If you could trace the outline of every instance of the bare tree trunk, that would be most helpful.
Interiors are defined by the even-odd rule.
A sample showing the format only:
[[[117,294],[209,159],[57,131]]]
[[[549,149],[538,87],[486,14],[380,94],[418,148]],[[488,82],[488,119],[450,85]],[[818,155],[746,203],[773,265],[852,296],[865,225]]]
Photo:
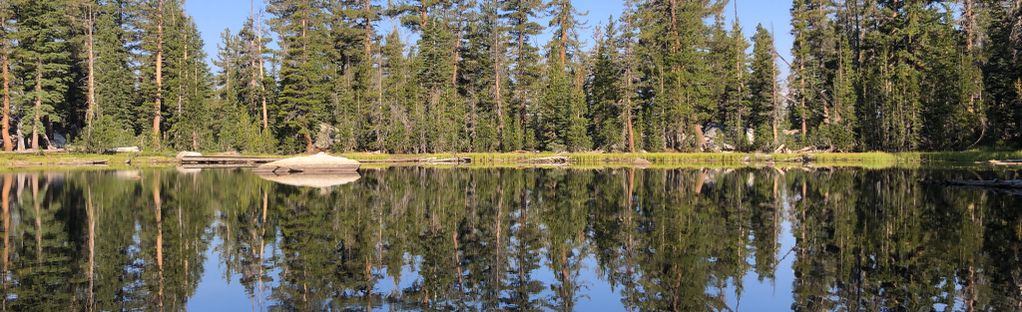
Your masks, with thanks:
[[[95,65],[94,40],[95,14],[93,6],[94,3],[90,2],[85,9],[86,18],[85,22],[86,34],[87,65],[88,69],[87,86],[87,101],[86,124],[87,128],[91,130],[98,107],[95,95]]]
[[[162,102],[162,71],[163,63],[162,59],[163,47],[163,0],[158,0],[157,25],[157,43],[155,64],[156,70],[156,88],[157,86],[154,110],[153,127],[153,145],[158,148],[160,147],[161,134]]]
[[[496,102],[497,124],[497,130],[498,146],[502,151],[504,148],[504,127],[505,129],[503,106],[502,78],[503,72],[502,63],[504,52],[500,32],[494,31],[493,37],[494,45],[494,57],[495,89],[494,94]],[[493,0],[493,5],[496,9],[498,0]]]
[[[37,58],[35,71],[36,73],[34,110],[32,128],[32,143],[31,141],[32,149],[37,151],[40,149],[39,138],[39,131],[38,127],[41,122],[42,90],[42,61]]]
[[[88,298],[87,302],[88,306],[88,311],[93,311],[95,305],[94,296],[94,282],[95,260],[95,208],[93,204],[91,188],[87,192],[86,211],[87,215],[88,249],[88,269],[87,273],[88,281]]]
[[[265,78],[265,72],[263,56],[262,26],[261,17],[261,13],[256,16],[256,25],[255,30],[257,35],[256,50],[257,51],[256,58],[258,62],[259,76],[259,82],[262,116],[262,125],[264,131],[268,131],[268,114],[266,94],[266,89],[263,81]]]
[[[303,133],[303,136],[306,142],[306,152],[310,154],[315,154],[319,149],[315,146],[314,141],[310,132],[312,130],[308,130]]]
[[[153,176],[153,191],[152,191],[155,209],[156,233],[155,251],[156,253],[156,262],[158,273],[159,284],[158,295],[158,306],[160,311],[163,311],[164,301],[163,247],[162,222],[162,201],[160,187],[161,189],[161,183],[159,173]]]
[[[568,36],[568,31],[566,28],[567,18],[572,12],[561,12],[560,16],[561,20],[561,25],[559,42],[560,46],[559,57],[562,64],[566,64],[567,53],[566,55]],[[566,1],[561,3],[561,11],[567,11],[569,2]]]
[[[772,56],[771,69],[771,81],[772,85],[771,106],[771,124],[773,139],[773,148],[777,148],[779,144],[779,130],[780,114],[781,108],[779,104],[779,93],[777,79],[777,67],[775,55],[776,55],[776,50]]]
[[[625,51],[625,70],[624,74],[625,84],[625,90],[622,92],[625,104],[624,111],[625,132],[628,151],[633,153],[636,151],[634,138],[633,113],[633,92],[634,88],[633,84],[634,78],[632,57],[633,57],[634,48],[631,36],[629,36],[629,40],[626,44]],[[629,12],[625,19],[626,23],[626,30],[630,33],[633,31],[632,16]]]
[[[13,177],[9,174],[3,176],[2,188],[0,188],[0,206],[2,206],[3,237],[2,268],[2,272],[0,272],[3,276],[7,276],[9,268],[10,236],[11,229],[10,222],[10,194],[12,186],[12,181]],[[7,294],[7,279],[3,277],[0,281],[4,293]],[[2,309],[6,311],[7,296],[3,296]]]
[[[7,40],[5,37],[0,44],[0,67],[0,71],[2,71],[3,96],[2,103],[2,120],[0,120],[0,135],[2,135],[2,142],[4,151],[11,151],[15,148],[10,133],[10,118],[11,112],[10,89],[9,59],[8,54]]]

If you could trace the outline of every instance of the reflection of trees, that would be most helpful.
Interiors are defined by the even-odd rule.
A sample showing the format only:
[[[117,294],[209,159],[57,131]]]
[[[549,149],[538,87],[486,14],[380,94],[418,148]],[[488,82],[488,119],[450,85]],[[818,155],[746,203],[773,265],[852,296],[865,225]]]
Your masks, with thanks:
[[[189,175],[163,170],[136,173],[80,172],[61,174],[3,174],[0,190],[3,203],[3,308],[10,310],[182,310],[196,290],[210,244],[218,240],[214,254],[226,269],[224,279],[241,281],[256,310],[372,310],[385,304],[406,309],[487,310],[576,310],[592,283],[610,282],[628,310],[721,310],[742,296],[744,276],[773,281],[784,256],[794,263],[794,310],[926,310],[950,306],[957,310],[1018,310],[1022,272],[1018,265],[1022,248],[1022,215],[1004,195],[923,185],[917,181],[943,177],[955,172],[896,170],[803,170],[747,169],[725,170],[453,170],[402,168],[365,172],[362,180],[327,192],[276,185],[240,172],[210,171]],[[781,249],[784,224],[788,222],[795,248]],[[586,270],[595,270],[603,281],[587,280]],[[597,267],[585,267],[588,258]]]

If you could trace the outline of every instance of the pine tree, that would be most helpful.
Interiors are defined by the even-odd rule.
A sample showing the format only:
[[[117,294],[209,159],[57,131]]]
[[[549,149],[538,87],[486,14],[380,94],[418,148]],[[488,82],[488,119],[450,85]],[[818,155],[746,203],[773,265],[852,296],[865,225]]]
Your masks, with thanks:
[[[47,141],[49,147],[55,147],[49,141],[48,130],[56,123],[62,122],[57,107],[65,101],[71,80],[69,74],[71,69],[70,40],[70,31],[67,18],[68,14],[66,2],[53,0],[39,1],[19,1],[12,2],[15,9],[18,28],[9,36],[19,43],[14,51],[14,59],[19,61],[14,75],[21,78],[23,88],[19,106],[28,108],[22,117],[22,127],[30,129],[32,149],[38,150],[42,146],[40,138]]]
[[[705,114],[711,116],[711,120],[720,122],[726,139],[738,149],[746,149],[750,144],[746,136],[746,130],[749,126],[750,113],[749,100],[749,89],[747,85],[748,74],[748,64],[746,52],[749,46],[737,19],[732,22],[731,32],[724,30],[723,17],[719,12],[713,27],[709,53],[707,56],[709,69],[713,74],[706,77],[715,105],[705,108]]]
[[[826,76],[828,82],[822,97],[825,102],[824,115],[818,130],[817,144],[842,151],[849,151],[857,146],[856,130],[858,126],[858,120],[855,109],[859,98],[856,90],[858,75],[855,66],[854,52],[850,39],[852,31],[851,10],[846,7],[837,9],[839,18],[832,29],[835,33],[832,37],[835,42],[836,50],[828,59],[828,68],[833,68]]]
[[[715,106],[710,94],[705,91],[709,69],[706,63],[705,55],[707,27],[703,20],[720,11],[722,2],[673,0],[660,2],[645,2],[640,6],[636,16],[640,33],[638,51],[639,57],[648,60],[642,65],[644,102],[642,115],[645,141],[644,145],[648,150],[683,149],[703,149],[705,141],[702,124],[713,118],[710,114]]]
[[[128,27],[131,19],[127,2],[122,0],[101,1],[96,20],[95,41],[95,102],[96,106],[95,113],[98,119],[108,115],[118,129],[126,131],[139,132],[143,130],[144,125],[142,121],[145,114],[139,104],[140,100],[135,87],[136,79],[132,60],[133,56],[128,47],[132,40]]]
[[[497,88],[507,79],[501,76],[505,72],[500,65],[506,51],[502,51],[504,44],[502,43],[504,34],[497,15],[497,2],[490,0],[482,3],[467,15],[465,38],[466,43],[461,54],[459,89],[467,104],[467,136],[471,143],[470,151],[499,151],[503,126],[503,99],[505,90]]]
[[[790,81],[790,98],[792,102],[791,117],[792,123],[798,125],[800,139],[799,142],[804,145],[811,145],[811,133],[823,117],[824,111],[830,104],[826,97],[826,73],[825,67],[833,45],[831,34],[827,0],[794,0],[791,11],[792,19],[792,34],[795,40],[792,50],[793,57]]]
[[[9,39],[9,24],[13,16],[13,7],[10,2],[6,1],[0,4],[0,77],[2,85],[2,106],[0,110],[2,114],[0,121],[0,135],[3,139],[0,142],[3,146],[4,151],[11,152],[14,148],[14,144],[10,132],[12,108],[11,105],[11,82],[12,78],[10,72],[10,47],[12,43]]]
[[[587,133],[586,108],[584,95],[582,91],[582,81],[575,79],[585,68],[575,61],[576,56],[581,56],[579,42],[574,38],[578,12],[574,8],[569,0],[556,0],[550,3],[551,26],[554,30],[555,35],[548,46],[546,73],[540,110],[535,123],[539,128],[540,147],[547,150],[586,150],[591,148],[591,142]]]
[[[319,149],[314,140],[322,122],[327,121],[326,103],[331,103],[330,81],[325,81],[326,74],[329,70],[327,25],[323,16],[324,4],[318,1],[274,0],[269,2],[268,10],[274,17],[270,22],[272,30],[278,34],[281,53],[279,80],[280,90],[278,98],[279,108],[277,132],[283,139],[283,151],[295,151],[299,141],[304,145],[304,151],[313,152]]]
[[[989,129],[993,130],[985,137],[988,144],[999,146],[1018,146],[1022,139],[1022,85],[1020,81],[1022,68],[1019,57],[1022,53],[1022,5],[1004,2],[989,5],[988,16],[991,21],[985,32],[990,43],[982,47],[983,53],[987,58],[982,68],[983,80],[985,88],[984,93],[988,102]]]
[[[758,25],[753,40],[754,46],[751,64],[752,71],[748,84],[750,97],[749,101],[750,111],[748,126],[755,130],[755,139],[754,146],[759,149],[774,148],[780,145],[779,130],[780,108],[777,97],[778,92],[776,54],[773,36],[763,25]]]
[[[383,76],[382,88],[384,89],[382,100],[384,104],[382,121],[389,125],[382,136],[384,140],[384,147],[387,151],[396,153],[413,151],[414,125],[412,118],[415,108],[419,103],[415,87],[415,82],[409,68],[409,63],[404,54],[405,47],[400,37],[400,33],[395,29],[387,36],[385,44],[381,48],[381,68]]]
[[[613,19],[609,19],[607,25],[603,29],[602,35],[595,47],[595,54],[591,77],[587,87],[587,94],[591,126],[590,130],[596,149],[613,150],[626,150],[625,136],[621,135],[625,130],[624,121],[621,117],[623,109],[624,97],[621,87],[624,71],[621,67],[622,58],[619,49],[619,35]]]
[[[543,4],[541,0],[511,0],[501,3],[501,16],[507,26],[510,42],[510,54],[508,66],[514,69],[509,85],[511,92],[511,98],[509,104],[508,117],[510,121],[506,123],[503,146],[507,150],[535,149],[536,145],[535,102],[541,68],[539,64],[540,59],[537,47],[531,45],[531,38],[543,32],[543,27],[534,20],[542,14]]]

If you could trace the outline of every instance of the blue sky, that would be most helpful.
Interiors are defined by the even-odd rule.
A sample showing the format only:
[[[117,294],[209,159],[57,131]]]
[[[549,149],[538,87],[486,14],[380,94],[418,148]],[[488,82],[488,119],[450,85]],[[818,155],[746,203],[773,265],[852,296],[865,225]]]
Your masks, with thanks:
[[[194,17],[205,42],[205,49],[210,58],[215,57],[220,34],[226,27],[237,31],[249,14],[251,0],[194,0],[186,2],[186,10]],[[792,43],[790,32],[790,9],[792,2],[787,0],[738,0],[738,16],[747,37],[751,37],[757,24],[762,24],[770,30],[771,26],[775,32],[777,49],[783,55],[790,60],[789,56]],[[591,40],[594,27],[605,23],[610,15],[619,16],[623,6],[623,0],[572,0],[581,12],[589,12],[582,19],[587,22],[587,28],[581,34],[582,39]],[[734,17],[733,6],[728,5],[728,18]],[[254,0],[258,11],[263,5],[262,0]],[[545,42],[548,35],[534,39],[538,42]],[[408,34],[406,39],[412,39],[412,35]]]

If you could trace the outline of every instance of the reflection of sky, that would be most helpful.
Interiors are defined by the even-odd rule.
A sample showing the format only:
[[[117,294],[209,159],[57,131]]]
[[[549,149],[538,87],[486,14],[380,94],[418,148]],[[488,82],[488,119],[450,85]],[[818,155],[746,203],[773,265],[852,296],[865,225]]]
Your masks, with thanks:
[[[789,253],[795,247],[795,239],[791,232],[791,224],[786,218],[782,225],[780,236],[779,254],[775,254],[780,260],[774,274],[775,280],[767,279],[760,281],[757,273],[752,270],[747,272],[743,279],[743,292],[741,298],[736,298],[734,284],[729,282],[727,304],[733,311],[789,311],[794,301],[793,294],[794,276],[793,263],[796,255]],[[750,263],[755,260],[751,255],[747,259]]]
[[[260,302],[255,300],[247,294],[236,268],[233,275],[225,278],[226,270],[218,251],[224,248],[222,239],[217,235],[204,253],[203,274],[195,293],[188,303],[188,310],[199,311],[235,311],[242,310],[265,311],[272,303],[269,298],[273,284],[264,284]],[[792,291],[794,280],[793,262],[796,256],[787,252],[794,248],[795,240],[791,232],[791,223],[787,219],[782,223],[779,254],[774,255],[780,259],[774,280],[766,279],[760,281],[752,266],[743,278],[743,291],[740,299],[736,296],[733,282],[725,290],[727,306],[735,311],[789,311],[793,302]],[[591,253],[584,260],[578,278],[580,285],[575,307],[577,311],[620,311],[624,309],[619,288],[614,290],[600,273],[597,261]],[[377,272],[380,277],[374,290],[377,294],[390,295],[397,289],[405,289],[420,281],[412,266],[406,264],[402,269],[399,288],[383,269]],[[555,273],[547,268],[546,249],[540,249],[542,266],[532,273],[532,277],[546,285],[540,296],[551,299],[554,295],[549,286],[557,283]],[[267,274],[273,282],[279,280],[279,269],[270,269]],[[275,246],[271,245],[266,248],[264,259],[271,259]],[[413,267],[421,267],[421,257],[415,257]],[[753,264],[754,258],[751,252],[747,260]],[[717,290],[707,289],[707,293],[715,293]],[[383,307],[374,307],[389,310],[385,302]]]

